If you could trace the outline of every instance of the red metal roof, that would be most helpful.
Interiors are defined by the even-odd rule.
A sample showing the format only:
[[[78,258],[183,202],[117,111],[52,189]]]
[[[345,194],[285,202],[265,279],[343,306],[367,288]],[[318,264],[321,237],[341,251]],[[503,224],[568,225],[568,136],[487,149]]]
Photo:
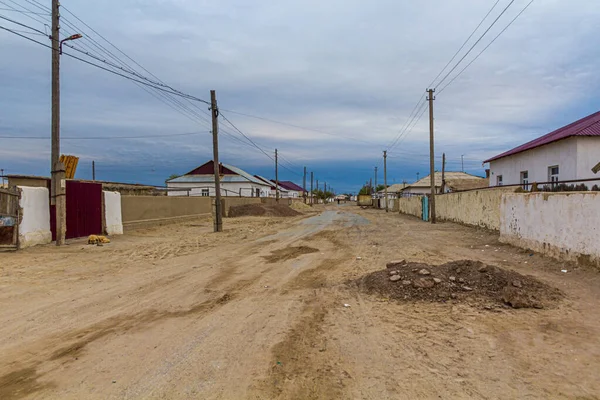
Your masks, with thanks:
[[[597,112],[554,131],[547,134],[494,157],[483,162],[485,163],[528,150],[573,136],[600,136],[600,111]]]
[[[279,181],[279,185],[284,188],[288,190],[297,191],[303,192],[304,190],[303,188],[290,181]]]

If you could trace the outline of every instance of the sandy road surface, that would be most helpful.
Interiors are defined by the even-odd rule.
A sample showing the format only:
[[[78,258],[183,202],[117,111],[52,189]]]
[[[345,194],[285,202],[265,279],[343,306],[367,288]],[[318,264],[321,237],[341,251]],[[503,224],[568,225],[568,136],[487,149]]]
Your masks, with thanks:
[[[0,256],[0,399],[43,398],[70,399],[451,399],[505,399],[509,398],[600,399],[600,278],[597,272],[568,266],[569,274],[559,272],[566,265],[498,243],[495,234],[450,224],[432,226],[408,217],[350,206],[330,207],[321,214],[294,218],[242,218],[225,220],[226,231],[221,235],[212,234],[210,220],[130,233],[103,247],[87,246],[81,240],[61,249],[50,246]],[[460,304],[400,304],[364,294],[344,282],[385,267],[385,262],[397,258],[436,263],[468,258],[519,270],[563,290],[567,298],[557,309],[487,311]]]

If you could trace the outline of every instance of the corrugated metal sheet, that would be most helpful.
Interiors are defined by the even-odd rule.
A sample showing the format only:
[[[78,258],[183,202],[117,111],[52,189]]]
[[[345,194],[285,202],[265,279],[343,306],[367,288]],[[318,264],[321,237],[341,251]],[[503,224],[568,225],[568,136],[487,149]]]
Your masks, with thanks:
[[[538,138],[484,161],[485,163],[522,152],[528,150],[563,139],[574,136],[600,136],[600,111],[599,111],[563,127]]]

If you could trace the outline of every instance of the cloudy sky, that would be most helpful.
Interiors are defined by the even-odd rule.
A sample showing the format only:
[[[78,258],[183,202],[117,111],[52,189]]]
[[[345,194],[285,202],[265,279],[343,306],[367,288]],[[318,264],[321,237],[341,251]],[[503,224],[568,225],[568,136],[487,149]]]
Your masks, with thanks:
[[[209,90],[215,88],[222,114],[270,155],[277,147],[282,157],[281,178],[302,182],[302,166],[340,192],[356,192],[379,166],[378,182],[383,182],[382,150],[388,149],[401,131],[405,133],[388,152],[388,183],[411,181],[428,173],[429,129],[426,112],[411,129],[402,130],[425,90],[493,6],[497,0],[429,0],[425,2],[402,0],[221,0],[105,0],[101,1],[63,0],[62,5],[121,50],[123,55],[64,9],[63,35],[84,32],[85,38],[71,43],[78,49],[115,63],[124,62],[146,77],[202,99],[210,99]],[[592,0],[537,0],[463,73],[435,98],[436,168],[441,168],[441,153],[446,152],[448,170],[461,170],[461,154],[466,172],[483,175],[482,160],[599,110],[598,46],[600,6]],[[151,89],[63,55],[61,75],[63,153],[80,156],[77,178],[91,178],[91,160],[96,160],[97,179],[161,185],[170,174],[181,174],[212,158],[212,142],[206,104],[177,99],[178,104]],[[0,166],[9,174],[49,175],[50,158],[50,50],[0,29]],[[269,177],[274,175],[273,162],[221,119],[220,160]],[[43,31],[50,0],[0,0],[0,15]],[[433,83],[439,93],[530,1],[514,0],[499,21],[442,84]],[[512,0],[501,0],[454,62],[458,61]],[[0,18],[0,26],[21,32],[48,45],[49,38]],[[67,48],[66,52],[88,59],[86,55]],[[19,14],[11,9],[36,12]]]

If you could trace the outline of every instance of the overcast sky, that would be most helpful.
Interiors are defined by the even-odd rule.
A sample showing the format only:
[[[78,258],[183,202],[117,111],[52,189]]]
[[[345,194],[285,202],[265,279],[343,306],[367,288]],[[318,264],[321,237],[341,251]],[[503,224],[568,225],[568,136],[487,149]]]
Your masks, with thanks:
[[[64,0],[63,5],[166,84],[203,99],[209,99],[209,89],[215,89],[222,113],[269,154],[277,147],[284,160],[280,178],[300,182],[303,165],[339,192],[356,192],[379,165],[379,184],[383,179],[382,151],[393,142],[427,87],[491,8],[496,0],[429,0],[425,2],[402,0],[262,0],[106,0],[100,1]],[[598,110],[600,6],[592,0],[536,0],[463,74],[435,98],[436,168],[441,168],[441,152],[446,152],[449,170],[460,170],[462,154],[466,172],[483,175],[481,161]],[[80,156],[77,178],[91,178],[91,160],[97,161],[97,179],[160,184],[171,174],[182,174],[213,157],[209,123],[182,114],[128,80],[65,56],[61,57],[62,131],[63,139],[61,152]],[[45,137],[49,139],[0,139],[0,165],[7,173],[49,175],[50,139],[50,50],[0,29],[0,136]],[[416,180],[417,171],[422,177],[428,174],[429,128],[427,112],[388,154],[388,183]],[[257,149],[244,145],[229,135],[245,140],[221,120],[220,161],[273,178],[273,162]],[[76,32],[68,22],[82,29],[87,37],[72,44],[107,59],[89,39],[93,39],[150,78],[155,80],[64,10],[63,36]],[[530,0],[516,0],[446,82],[486,46]],[[49,16],[0,10],[1,15],[45,31],[43,23]],[[511,1],[501,0],[456,60],[461,56]],[[32,11],[43,12],[24,0],[1,0],[0,8],[19,8],[18,3]],[[224,111],[230,110],[313,129],[309,131]],[[0,26],[23,31],[28,30],[0,18]],[[114,139],[122,136],[180,135],[139,139]],[[200,103],[195,113],[207,112],[207,105]],[[32,38],[50,44],[46,37],[36,34]],[[35,0],[48,7],[51,0]]]

